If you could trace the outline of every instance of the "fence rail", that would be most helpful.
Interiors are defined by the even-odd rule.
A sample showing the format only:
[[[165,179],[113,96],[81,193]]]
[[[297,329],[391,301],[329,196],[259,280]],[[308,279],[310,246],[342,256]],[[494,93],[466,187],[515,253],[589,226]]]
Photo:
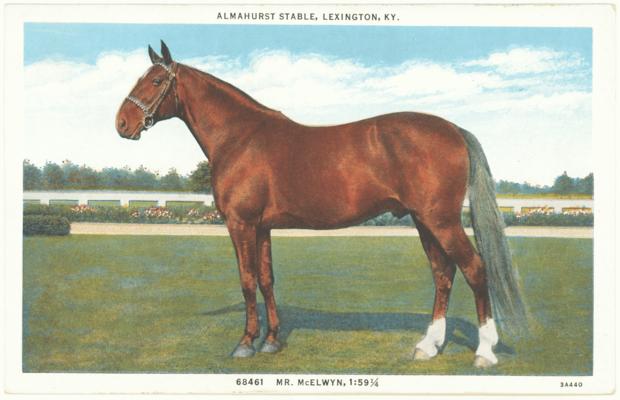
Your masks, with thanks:
[[[191,203],[198,203],[210,206],[214,204],[213,195],[209,194],[186,193],[180,192],[149,192],[127,191],[24,191],[24,203],[86,205],[97,206],[114,205],[143,207],[152,206],[166,206]],[[542,198],[500,198],[496,201],[503,212],[524,212],[529,210],[542,208],[552,210],[556,213],[571,210],[584,210],[591,211],[593,207],[593,199],[564,199]],[[469,202],[465,199],[464,208],[468,208]]]
[[[533,209],[551,209],[556,213],[560,213],[564,211],[570,211],[578,210],[593,211],[593,199],[564,199],[542,198],[498,198],[497,201],[498,205],[503,212],[525,212],[530,211]],[[469,203],[466,199],[464,206],[468,207]]]
[[[208,206],[212,206],[214,202],[213,195],[209,194],[174,192],[149,192],[127,191],[24,191],[24,202],[31,203],[45,204],[98,205],[144,206],[164,206],[181,203],[200,203]]]

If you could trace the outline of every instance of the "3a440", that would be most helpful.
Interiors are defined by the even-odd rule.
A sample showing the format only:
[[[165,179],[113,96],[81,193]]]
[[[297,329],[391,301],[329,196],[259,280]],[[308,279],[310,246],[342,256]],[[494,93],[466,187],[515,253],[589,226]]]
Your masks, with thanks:
[[[583,382],[577,381],[573,382],[563,381],[561,382],[560,383],[560,387],[563,388],[580,388],[583,386]]]

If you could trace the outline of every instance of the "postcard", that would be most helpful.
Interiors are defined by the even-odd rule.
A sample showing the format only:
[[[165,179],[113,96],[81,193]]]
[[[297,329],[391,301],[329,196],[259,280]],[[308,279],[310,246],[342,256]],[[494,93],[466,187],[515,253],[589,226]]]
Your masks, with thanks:
[[[4,83],[6,317],[6,392],[10,394],[260,394],[609,395],[615,391],[615,191],[615,11],[612,5],[336,4],[305,5],[217,4],[85,4],[12,4],[5,6]]]

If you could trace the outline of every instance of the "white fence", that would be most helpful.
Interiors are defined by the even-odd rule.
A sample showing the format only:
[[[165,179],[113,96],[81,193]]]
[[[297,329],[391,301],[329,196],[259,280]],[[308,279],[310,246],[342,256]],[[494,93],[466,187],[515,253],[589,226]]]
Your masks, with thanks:
[[[177,203],[182,202],[199,202],[209,206],[213,205],[214,200],[212,194],[203,194],[176,192],[99,191],[24,191],[24,201],[29,203],[52,204],[58,203],[71,204],[93,205],[105,203],[127,206],[134,204],[141,204],[152,203],[153,205],[164,206],[171,202]],[[593,210],[593,199],[562,199],[540,198],[498,198],[498,204],[503,210],[517,212],[532,208],[550,208],[558,213],[564,210],[578,208]],[[466,200],[464,206],[468,208],[468,201]]]
[[[150,192],[128,191],[24,191],[24,201],[30,203],[53,204],[57,203],[66,204],[72,204],[89,205],[107,203],[111,204],[118,203],[118,205],[127,206],[132,205],[132,203],[151,203],[158,206],[165,206],[170,202],[199,202],[209,206],[213,205],[214,200],[212,194],[203,194],[176,192]]]
[[[504,211],[520,212],[533,208],[548,208],[553,209],[553,212],[560,213],[564,210],[571,209],[584,209],[593,210],[593,199],[564,199],[542,198],[498,198],[497,201],[499,207]],[[464,206],[468,207],[469,203],[466,199]]]

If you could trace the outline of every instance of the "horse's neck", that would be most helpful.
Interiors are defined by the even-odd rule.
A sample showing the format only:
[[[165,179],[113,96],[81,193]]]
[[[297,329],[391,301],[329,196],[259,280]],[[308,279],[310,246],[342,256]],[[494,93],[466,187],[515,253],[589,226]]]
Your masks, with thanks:
[[[179,117],[184,121],[212,163],[229,148],[243,142],[244,137],[252,133],[257,126],[264,123],[265,119],[276,118],[284,118],[282,114],[264,107],[236,88],[209,75],[180,64],[177,73],[177,94],[181,108]]]

